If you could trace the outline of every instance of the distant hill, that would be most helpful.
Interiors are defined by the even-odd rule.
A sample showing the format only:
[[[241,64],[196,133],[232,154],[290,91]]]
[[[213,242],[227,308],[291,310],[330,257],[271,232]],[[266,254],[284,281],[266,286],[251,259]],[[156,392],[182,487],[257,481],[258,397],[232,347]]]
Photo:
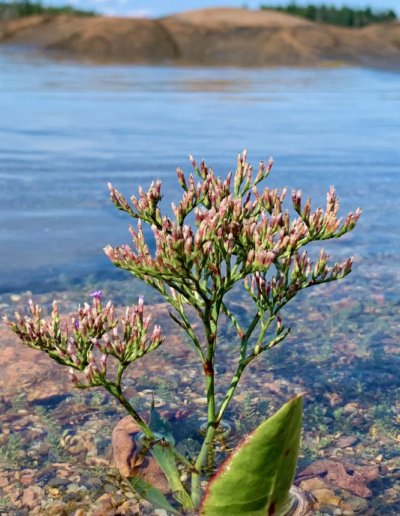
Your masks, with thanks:
[[[360,9],[353,9],[345,6],[340,8],[333,6],[320,5],[318,6],[311,4],[304,6],[299,6],[295,3],[291,3],[286,6],[261,6],[261,10],[271,10],[302,17],[316,22],[336,25],[350,27],[363,27],[370,24],[391,22],[397,19],[395,12],[392,10],[378,11],[374,11],[370,8]]]
[[[70,58],[106,63],[137,63],[200,66],[229,66],[252,67],[279,66],[319,66],[345,64],[364,66],[385,67],[400,69],[400,22],[396,21],[369,25],[361,28],[327,25],[311,21],[302,17],[269,10],[253,10],[229,8],[215,8],[185,12],[155,20],[147,19],[119,18],[97,16],[87,17],[48,14],[0,22],[0,42],[4,45],[30,45],[39,51],[55,58]]]

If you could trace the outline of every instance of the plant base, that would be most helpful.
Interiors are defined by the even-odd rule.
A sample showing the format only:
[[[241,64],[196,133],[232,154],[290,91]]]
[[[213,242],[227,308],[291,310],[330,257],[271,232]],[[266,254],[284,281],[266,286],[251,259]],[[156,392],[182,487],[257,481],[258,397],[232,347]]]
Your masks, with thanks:
[[[215,433],[215,439],[222,439],[228,437],[231,432],[231,425],[227,422],[225,420],[221,420]],[[200,436],[205,437],[207,433],[208,426],[206,422],[200,426],[199,432]]]
[[[290,490],[291,499],[287,507],[272,516],[312,516],[314,513],[314,508],[315,500],[313,496],[300,488],[296,486],[292,486]]]

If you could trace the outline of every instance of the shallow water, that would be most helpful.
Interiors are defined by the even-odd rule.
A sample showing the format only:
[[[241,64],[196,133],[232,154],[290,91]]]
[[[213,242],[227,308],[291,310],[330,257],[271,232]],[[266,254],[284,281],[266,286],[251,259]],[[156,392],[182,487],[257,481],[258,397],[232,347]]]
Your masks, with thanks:
[[[165,204],[167,211],[173,194],[176,165],[190,171],[187,155],[203,158],[221,175],[234,168],[237,153],[247,147],[251,163],[274,156],[275,164],[270,184],[301,188],[319,204],[324,203],[325,193],[331,184],[337,186],[344,213],[361,205],[364,211],[362,227],[351,239],[351,251],[363,256],[381,253],[397,254],[400,249],[400,233],[397,228],[400,219],[399,134],[400,100],[400,73],[348,68],[303,70],[289,69],[247,70],[223,69],[181,69],[161,67],[94,67],[46,61],[34,56],[2,48],[0,52],[0,157],[0,228],[2,245],[0,251],[0,291],[47,290],[72,284],[89,275],[123,277],[112,268],[101,250],[106,243],[119,244],[129,241],[128,220],[110,204],[106,182],[110,181],[128,196],[136,194],[139,183],[147,186],[152,179],[159,177],[164,181]],[[347,239],[335,246],[345,253],[349,251]]]
[[[355,271],[346,280],[304,293],[289,306],[283,317],[294,328],[287,342],[260,360],[247,372],[227,417],[235,431],[226,444],[228,448],[293,394],[306,389],[305,429],[299,471],[317,459],[330,458],[379,467],[379,478],[370,484],[371,496],[360,496],[341,488],[330,488],[330,501],[321,508],[321,515],[357,507],[359,514],[399,514],[400,445],[399,349],[400,329],[400,173],[400,74],[352,68],[297,70],[180,69],[163,67],[95,67],[43,60],[24,49],[0,50],[0,237],[0,306],[4,312],[24,311],[29,294],[48,309],[53,296],[62,300],[61,310],[68,314],[95,288],[101,288],[120,306],[134,303],[139,292],[145,291],[148,304],[156,303],[155,316],[172,335],[153,361],[144,361],[146,374],[133,368],[126,383],[129,396],[138,398],[138,409],[146,408],[153,389],[166,410],[186,405],[192,414],[178,432],[182,453],[195,451],[198,443],[195,431],[204,413],[204,393],[195,354],[188,351],[184,338],[171,324],[159,298],[113,267],[100,249],[106,244],[128,243],[129,216],[117,212],[110,202],[106,184],[109,180],[128,197],[157,177],[163,180],[165,210],[175,197],[175,166],[191,171],[186,155],[193,154],[199,162],[202,157],[221,175],[235,167],[236,153],[247,147],[251,163],[274,156],[275,162],[268,184],[279,187],[300,188],[322,206],[330,184],[336,185],[344,214],[361,206],[364,212],[355,232],[327,246],[335,259],[355,254]],[[73,508],[85,507],[105,492],[126,492],[113,477],[105,477],[110,458],[110,432],[123,413],[103,394],[85,392],[72,395],[65,372],[51,366],[46,357],[27,352],[10,338],[5,328],[0,335],[0,382],[3,396],[0,406],[0,512],[13,505],[12,514],[28,514],[20,501],[29,482],[43,489],[44,504],[56,504],[59,499]],[[223,395],[232,367],[234,334],[221,330],[218,391]],[[249,304],[244,293],[237,291],[231,299],[238,311]],[[355,436],[353,445],[341,449],[340,437]],[[217,461],[226,456],[222,445]]]

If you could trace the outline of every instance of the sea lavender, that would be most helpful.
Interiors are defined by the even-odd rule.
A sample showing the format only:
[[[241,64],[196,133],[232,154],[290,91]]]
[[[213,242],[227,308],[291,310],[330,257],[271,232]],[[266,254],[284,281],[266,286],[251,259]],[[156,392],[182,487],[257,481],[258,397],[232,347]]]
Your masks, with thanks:
[[[302,192],[293,190],[291,196],[296,218],[290,219],[289,210],[282,207],[287,191],[267,188],[260,192],[256,186],[269,175],[273,162],[261,162],[255,174],[244,153],[238,157],[236,172],[221,180],[202,160],[200,166],[189,156],[194,171],[187,180],[181,168],[177,169],[178,181],[183,190],[182,201],[172,205],[174,220],[160,212],[161,181],[152,182],[147,193],[139,186],[139,198],[131,197],[132,206],[109,182],[111,199],[118,209],[127,212],[138,221],[136,230],[130,227],[134,250],[128,245],[114,248],[108,245],[103,249],[116,266],[127,270],[162,294],[175,311],[169,315],[189,336],[200,357],[204,369],[208,407],[208,430],[198,457],[192,464],[173,451],[178,460],[186,463],[192,472],[192,500],[195,507],[200,506],[200,476],[216,430],[234,393],[244,369],[260,354],[283,341],[290,331],[282,322],[281,309],[303,289],[343,278],[351,272],[354,259],[328,266],[328,256],[322,248],[315,265],[301,248],[311,242],[338,238],[354,228],[361,213],[360,209],[343,219],[338,217],[339,202],[333,187],[328,191],[326,209],[318,208],[312,212],[310,198],[302,205]],[[17,323],[5,320],[27,345],[46,352],[58,362],[70,367],[69,376],[78,389],[102,385],[119,401],[136,420],[151,443],[155,438],[154,434],[124,397],[121,388],[122,374],[130,363],[157,348],[164,340],[159,326],[155,326],[149,342],[147,336],[151,317],[143,315],[144,298],[140,295],[138,304],[131,313],[128,308],[122,322],[123,337],[113,320],[114,306],[109,303],[103,311],[101,304],[102,291],[93,291],[93,308],[86,304],[78,312],[78,318],[72,320],[72,335],[60,330],[57,304],[53,305],[53,324],[40,319],[40,308],[30,303],[33,319],[16,315]],[[237,332],[240,343],[239,361],[228,390],[221,404],[216,406],[214,362],[218,338],[218,322],[221,313],[226,315]],[[254,303],[254,312],[248,328],[242,328],[224,298],[237,282],[242,282]],[[186,305],[193,307],[204,327],[205,339],[198,335],[189,320]],[[107,379],[108,356],[114,357],[119,363],[117,378],[113,383]],[[154,256],[144,238],[143,222],[151,227],[155,241]],[[196,226],[192,228],[185,220],[193,212]],[[93,353],[94,347],[102,353],[99,366]],[[74,371],[83,372],[85,380],[78,379]],[[257,339],[251,339],[256,328],[260,330]]]
[[[103,386],[126,408],[149,438],[154,439],[153,434],[139,415],[130,405],[123,394],[121,387],[122,376],[128,365],[159,347],[166,340],[161,334],[161,327],[155,324],[150,339],[148,333],[151,316],[144,316],[144,298],[140,295],[138,307],[127,308],[122,321],[122,335],[120,336],[117,328],[118,320],[114,320],[114,306],[110,300],[103,310],[101,303],[102,291],[92,292],[93,306],[85,303],[83,307],[79,306],[77,317],[71,317],[72,327],[70,332],[67,322],[61,328],[57,302],[53,302],[52,322],[40,318],[41,308],[29,300],[32,318],[27,316],[23,319],[17,311],[15,314],[16,322],[11,322],[6,315],[2,318],[6,323],[21,339],[28,346],[46,353],[57,362],[69,367],[69,377],[74,386],[81,389],[99,386]],[[114,357],[118,363],[118,370],[115,381],[110,381],[107,376],[108,356]],[[94,353],[96,347],[101,354],[98,365]],[[77,376],[76,372],[84,373]]]
[[[266,166],[262,161],[256,173],[248,162],[245,151],[238,158],[236,172],[221,180],[202,160],[200,166],[189,156],[194,171],[187,180],[182,170],[177,168],[178,181],[184,191],[180,203],[171,205],[175,220],[161,214],[159,203],[162,198],[160,180],[151,184],[147,194],[139,187],[140,198],[131,197],[133,209],[123,195],[109,183],[111,199],[117,208],[138,219],[137,230],[130,227],[134,250],[128,245],[117,247],[106,246],[105,253],[117,267],[128,270],[162,294],[178,313],[169,315],[190,337],[202,361],[206,382],[208,405],[208,432],[195,466],[200,471],[212,442],[215,431],[232,397],[244,369],[256,356],[281,342],[289,333],[282,323],[280,311],[302,289],[343,278],[351,272],[353,259],[327,266],[329,256],[322,250],[314,266],[302,248],[311,242],[338,238],[354,228],[361,213],[360,209],[344,218],[338,218],[339,202],[333,186],[328,193],[325,211],[321,207],[311,212],[311,198],[302,205],[302,191],[292,191],[292,204],[298,216],[291,220],[288,209],[282,207],[288,188],[282,190],[266,188],[261,193],[256,186],[269,175],[273,162],[271,158]],[[239,363],[223,402],[217,408],[214,394],[215,388],[214,360],[216,351],[218,322],[221,312],[227,316],[235,328],[241,341]],[[255,312],[248,328],[242,328],[224,300],[227,293],[241,280],[255,303]],[[206,340],[203,344],[190,323],[185,305],[192,306],[203,324]],[[143,223],[150,225],[155,238],[155,252],[153,257],[144,237]],[[200,498],[200,477],[194,473],[192,479],[192,498],[197,506]],[[250,346],[250,340],[256,326],[260,326],[259,338]],[[195,219],[195,229],[186,223],[186,219],[193,211]],[[272,335],[266,335],[276,321]],[[194,174],[199,178],[196,184]]]

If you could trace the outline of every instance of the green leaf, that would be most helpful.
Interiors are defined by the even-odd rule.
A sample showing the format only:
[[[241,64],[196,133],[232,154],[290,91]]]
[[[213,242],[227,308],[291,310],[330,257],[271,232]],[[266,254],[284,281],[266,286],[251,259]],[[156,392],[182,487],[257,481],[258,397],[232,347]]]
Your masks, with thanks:
[[[193,507],[193,503],[188,493],[186,492],[180,479],[180,474],[177,468],[174,453],[169,449],[160,444],[156,444],[151,448],[151,452],[154,457],[162,469],[167,478],[174,497],[183,507]]]
[[[202,501],[200,511],[200,516],[263,516],[274,515],[283,507],[290,502],[289,490],[294,479],[300,442],[302,418],[302,398],[301,394],[287,403],[275,414],[246,437],[236,448],[215,474],[208,487]]]
[[[173,447],[175,443],[172,433],[172,428],[169,422],[159,414],[154,405],[154,397],[153,397],[150,414],[149,428],[155,433],[158,438],[164,437]]]
[[[154,397],[152,400],[150,420],[149,426],[155,435],[159,440],[165,439],[170,447],[165,446],[161,443],[156,444],[151,447],[151,452],[167,478],[174,497],[183,507],[189,508],[193,507],[192,499],[186,491],[180,479],[180,474],[176,464],[174,453],[170,448],[174,446],[175,442],[172,433],[172,428],[169,422],[159,414],[154,405]]]
[[[166,510],[174,514],[179,514],[179,512],[172,507],[164,495],[160,491],[143,480],[135,477],[132,477],[128,479],[132,487],[136,492],[140,496],[144,499],[151,503],[155,508],[162,509]]]

